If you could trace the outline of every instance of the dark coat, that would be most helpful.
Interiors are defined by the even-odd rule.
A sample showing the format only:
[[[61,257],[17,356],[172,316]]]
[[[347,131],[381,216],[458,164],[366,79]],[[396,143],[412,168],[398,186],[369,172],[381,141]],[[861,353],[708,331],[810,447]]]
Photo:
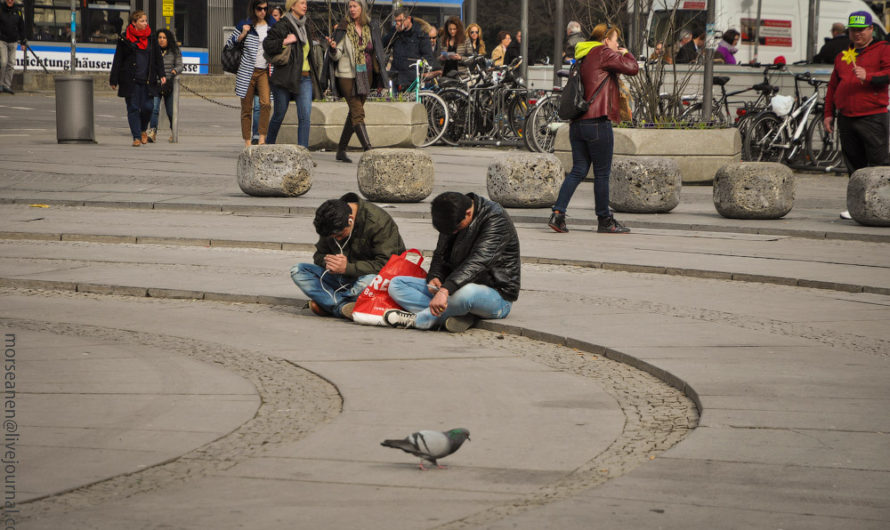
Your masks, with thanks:
[[[394,30],[384,37],[383,41],[386,46],[391,47],[392,57],[392,66],[391,70],[399,85],[406,86],[412,83],[416,76],[415,68],[410,65],[420,58],[430,61],[432,57],[432,49],[428,35],[417,23],[413,23],[410,29],[398,32]]]
[[[830,64],[834,64],[837,55],[850,47],[850,38],[845,34],[841,34],[827,41],[813,59],[813,63]]]
[[[679,49],[674,60],[675,64],[688,64],[697,62],[701,51],[696,49],[695,40],[691,40]]]
[[[400,254],[406,250],[397,226],[389,214],[379,207],[358,197],[355,193],[347,193],[340,199],[348,203],[357,203],[358,207],[351,234],[343,249],[343,253],[347,258],[348,262],[344,276],[354,278],[369,274],[377,274],[387,262],[392,254]],[[319,237],[313,259],[314,263],[323,268],[325,267],[324,256],[330,254],[339,254],[340,250],[333,237]]]
[[[137,62],[136,53],[140,52],[135,43],[131,42],[122,34],[119,38],[114,56],[113,63],[109,78],[109,84],[118,87],[118,97],[131,97],[133,88],[136,84],[136,74]],[[153,34],[148,39],[147,49],[149,54],[148,69],[148,80],[149,96],[157,96],[160,78],[164,76],[164,66],[163,57]]]
[[[293,94],[299,94],[303,68],[303,47],[306,43],[299,41],[299,36],[297,41],[290,46],[290,58],[287,64],[283,66],[273,66],[273,71],[270,80],[271,84],[285,88]],[[276,55],[282,50],[284,39],[290,34],[296,35],[296,30],[285,15],[280,21],[270,28],[266,38],[263,42],[263,48],[266,54],[270,58]],[[316,61],[311,49],[314,36],[311,30],[311,25],[307,20],[306,29],[310,47],[310,52],[308,57],[310,65],[310,75],[313,79],[313,87],[315,91],[319,85],[319,78],[320,66]]]
[[[469,225],[455,234],[440,234],[426,281],[438,278],[451,295],[468,283],[485,285],[498,291],[505,300],[512,302],[518,298],[521,280],[520,246],[517,233],[510,217],[500,204],[469,192],[474,205],[473,218]]]
[[[378,23],[372,21],[369,25],[373,47],[373,57],[374,61],[373,70],[374,75],[370,85],[373,87],[388,87],[389,78],[386,72],[386,57]],[[322,80],[329,84],[332,95],[336,97],[346,96],[339,93],[339,89],[335,78],[337,69],[331,56],[330,48],[325,55],[322,73]],[[344,37],[346,33],[347,22],[344,19],[335,29],[332,39],[336,42],[340,42]]]
[[[4,1],[0,10],[0,41],[7,42],[20,42],[26,38],[24,20],[20,7],[15,5],[9,8]]]

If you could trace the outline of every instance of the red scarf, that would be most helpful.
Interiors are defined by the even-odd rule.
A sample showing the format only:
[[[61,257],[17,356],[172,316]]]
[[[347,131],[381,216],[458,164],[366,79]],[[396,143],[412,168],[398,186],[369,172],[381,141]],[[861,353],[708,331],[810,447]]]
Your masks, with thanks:
[[[151,34],[151,29],[147,25],[144,30],[140,31],[133,24],[127,25],[126,36],[129,41],[135,43],[137,47],[143,50],[147,48],[148,42],[148,38]]]

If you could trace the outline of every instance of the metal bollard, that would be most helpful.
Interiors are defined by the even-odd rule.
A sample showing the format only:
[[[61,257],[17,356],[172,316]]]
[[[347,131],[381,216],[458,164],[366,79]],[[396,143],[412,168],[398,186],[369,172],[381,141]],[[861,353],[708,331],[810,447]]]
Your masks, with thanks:
[[[178,143],[178,126],[179,104],[180,89],[179,82],[179,74],[173,78],[173,87],[172,96],[174,100],[173,115],[171,126],[172,140],[173,143]]]
[[[58,143],[95,143],[94,114],[93,77],[86,75],[72,75],[67,74],[55,76],[56,123]]]

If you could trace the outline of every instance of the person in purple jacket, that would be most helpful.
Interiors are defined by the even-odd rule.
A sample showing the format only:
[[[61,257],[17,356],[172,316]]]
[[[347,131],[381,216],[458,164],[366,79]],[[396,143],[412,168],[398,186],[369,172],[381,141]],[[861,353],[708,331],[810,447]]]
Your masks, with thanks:
[[[730,29],[723,33],[723,36],[716,49],[716,53],[722,58],[724,63],[730,65],[739,64],[735,56],[738,50],[737,48],[740,38],[739,32],[733,29]]]

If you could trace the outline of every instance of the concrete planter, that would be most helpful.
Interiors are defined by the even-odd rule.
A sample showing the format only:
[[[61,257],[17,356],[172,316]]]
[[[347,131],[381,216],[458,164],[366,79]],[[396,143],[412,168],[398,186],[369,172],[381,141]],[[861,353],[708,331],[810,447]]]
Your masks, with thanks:
[[[387,147],[397,147],[414,148],[425,141],[428,124],[425,108],[419,103],[369,102],[365,104],[365,121],[371,143],[374,148]],[[336,149],[348,112],[345,101],[337,102],[313,102],[310,118],[310,127],[309,150],[325,149],[329,150]],[[278,144],[297,144],[297,116],[295,103],[290,103],[277,139]],[[349,145],[354,148],[362,147],[354,134]]]
[[[649,129],[614,128],[614,155],[661,157],[669,158],[675,161],[679,167],[683,183],[710,183],[719,169],[728,163],[739,162],[741,158],[741,139],[737,129]],[[555,153],[560,159],[567,173],[572,168],[571,148],[569,141],[569,126],[564,126],[558,130],[555,142]],[[587,176],[593,178],[592,170]]]

